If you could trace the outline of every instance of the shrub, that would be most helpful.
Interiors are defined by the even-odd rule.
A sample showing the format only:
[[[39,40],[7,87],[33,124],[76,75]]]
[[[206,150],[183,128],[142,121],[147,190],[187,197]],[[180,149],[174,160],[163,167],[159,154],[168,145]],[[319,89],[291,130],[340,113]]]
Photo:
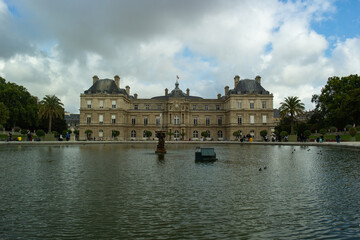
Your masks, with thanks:
[[[234,132],[233,131],[233,136],[234,136],[238,139],[241,135],[241,131],[239,130]]]
[[[305,137],[308,138],[310,137],[311,133],[311,131],[309,130],[305,130],[304,133]]]
[[[208,137],[208,133],[205,131],[204,130],[201,134],[202,137],[207,138]]]
[[[21,131],[20,130],[20,127],[16,126],[15,128],[14,126],[14,131],[17,132]]]
[[[357,126],[356,129],[358,131],[360,131],[360,126]]]
[[[327,131],[325,128],[321,128],[323,129],[320,129],[319,133],[323,135],[324,135],[328,132]]]
[[[286,131],[281,131],[280,135],[283,139],[285,136],[288,136],[288,132]]]
[[[23,135],[27,134],[28,130],[24,129],[23,129],[19,132]]]
[[[41,129],[40,129],[36,131],[36,135],[39,137],[45,136],[45,131]]]
[[[56,131],[52,131],[52,135],[53,133],[54,137],[58,137],[59,135],[60,134]]]
[[[354,126],[350,124],[347,124],[345,127],[348,132],[350,129],[351,128]]]
[[[147,130],[145,130],[145,137],[149,138],[150,137],[152,136],[152,132]]]
[[[336,132],[336,127],[332,126],[331,128],[330,126],[330,131],[332,132]]]
[[[349,129],[349,133],[353,138],[355,136],[357,132],[356,128],[352,127]]]
[[[0,125],[0,130],[4,129],[3,128],[3,125],[1,123]]]

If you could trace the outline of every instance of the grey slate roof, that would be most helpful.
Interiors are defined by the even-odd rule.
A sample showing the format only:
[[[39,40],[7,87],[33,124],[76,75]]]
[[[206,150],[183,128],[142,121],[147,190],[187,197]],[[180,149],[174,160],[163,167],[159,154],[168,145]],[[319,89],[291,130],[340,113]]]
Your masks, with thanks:
[[[88,90],[84,91],[85,94],[94,94],[98,93],[115,94],[123,94],[127,96],[129,96],[128,95],[125,89],[118,88],[115,83],[115,81],[111,79],[99,79],[101,80],[97,80]]]
[[[256,80],[244,79],[245,80],[240,80],[236,87],[233,89],[229,90],[228,95],[233,94],[262,94],[266,95],[271,94],[263,88]]]
[[[202,99],[201,97],[193,96],[188,96],[179,88],[179,84],[176,80],[175,87],[167,96],[158,96],[151,98],[154,99],[167,100],[170,98],[168,97],[177,98],[196,99]]]

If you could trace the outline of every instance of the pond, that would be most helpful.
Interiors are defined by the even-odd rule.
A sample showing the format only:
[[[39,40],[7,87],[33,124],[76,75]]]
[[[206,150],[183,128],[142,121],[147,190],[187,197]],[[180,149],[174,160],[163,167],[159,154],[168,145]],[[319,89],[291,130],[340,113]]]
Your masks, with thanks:
[[[311,146],[224,145],[213,145],[219,159],[214,163],[194,163],[195,145],[176,144],[167,146],[168,153],[162,158],[155,154],[155,145],[100,144],[96,145],[50,146],[0,146],[0,239],[207,239],[292,239],[307,238],[311,239],[332,238],[337,239],[360,238],[360,159],[358,150]]]

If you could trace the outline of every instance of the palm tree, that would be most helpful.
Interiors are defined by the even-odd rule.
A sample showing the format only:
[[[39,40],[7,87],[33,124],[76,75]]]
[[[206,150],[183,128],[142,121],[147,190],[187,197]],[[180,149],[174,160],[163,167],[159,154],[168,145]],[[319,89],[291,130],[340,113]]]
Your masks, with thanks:
[[[51,133],[51,129],[52,119],[58,117],[63,118],[64,110],[62,106],[63,106],[63,104],[59,98],[54,95],[50,96],[51,95],[47,95],[38,103],[40,104],[39,111],[39,117],[49,119],[49,124],[48,133]]]
[[[286,98],[285,97],[285,101],[280,103],[281,105],[279,109],[280,115],[282,117],[286,117],[287,115],[290,119],[291,123],[291,134],[295,133],[294,132],[294,126],[295,116],[303,113],[305,109],[304,106],[304,105],[298,97],[295,97],[291,96]]]

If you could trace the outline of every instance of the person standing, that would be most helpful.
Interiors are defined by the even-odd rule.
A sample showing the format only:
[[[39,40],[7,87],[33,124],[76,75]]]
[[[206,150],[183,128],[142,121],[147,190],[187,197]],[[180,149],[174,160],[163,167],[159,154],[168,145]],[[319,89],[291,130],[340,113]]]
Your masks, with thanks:
[[[340,143],[340,137],[338,133],[336,136],[336,139],[337,143]]]

